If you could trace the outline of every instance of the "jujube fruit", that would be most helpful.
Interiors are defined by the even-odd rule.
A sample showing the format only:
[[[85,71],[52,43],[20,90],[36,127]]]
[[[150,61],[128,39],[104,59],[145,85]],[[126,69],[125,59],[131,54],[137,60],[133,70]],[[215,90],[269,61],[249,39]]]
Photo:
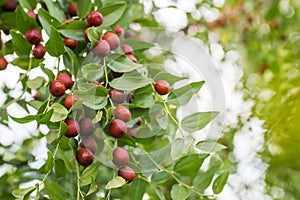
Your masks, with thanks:
[[[67,11],[70,16],[77,16],[77,10],[76,12],[77,7],[77,3],[73,2],[71,3],[70,4]]]
[[[43,58],[46,52],[46,50],[44,46],[40,44],[37,45],[33,48],[32,53],[35,58],[39,59]]]
[[[64,84],[66,88],[67,89],[71,88],[73,86],[73,82],[71,77],[68,73],[62,72],[64,73],[60,73],[57,77],[56,79],[62,81]]]
[[[80,145],[82,148],[86,148],[90,150],[93,154],[97,151],[98,147],[97,143],[93,138],[87,137],[88,138],[83,138],[83,140],[82,140]]]
[[[109,91],[109,95],[111,99],[114,103],[118,103],[119,104],[124,102],[126,98],[126,94],[122,91],[114,89],[113,89]]]
[[[103,35],[102,40],[106,40],[109,44],[110,48],[110,50],[115,50],[120,44],[120,40],[118,36],[114,33],[110,32],[107,32]]]
[[[88,37],[88,33],[89,27],[85,29],[84,33],[84,37],[87,42],[91,42],[90,41]]]
[[[96,128],[94,124],[93,124],[91,119],[87,117],[84,118],[79,121],[80,129],[80,135],[84,136],[88,136],[94,133],[94,132]]]
[[[129,155],[127,151],[125,149],[121,147],[117,147],[113,152],[113,158],[112,162],[117,166],[121,166],[127,164],[129,160]]]
[[[73,49],[77,47],[78,43],[78,41],[70,38],[64,38],[63,43],[64,41],[65,46],[70,47],[68,48]]]
[[[115,32],[119,37],[123,34],[124,34],[125,31],[124,30],[121,26],[115,25],[117,26],[113,26],[113,28]]]
[[[127,107],[123,106],[119,106],[117,107],[116,107],[114,111],[114,115],[116,119],[119,119],[125,122],[129,121],[131,117],[131,113],[129,109]]]
[[[127,127],[125,122],[119,119],[113,119],[109,127],[109,131],[110,135],[116,138],[120,138],[124,136],[127,132]]]
[[[67,125],[67,129],[65,133],[64,134],[65,136],[69,138],[74,137],[76,137],[78,135],[80,128],[78,122],[74,119],[66,119],[65,122]]]
[[[33,28],[33,29],[28,30],[25,34],[25,37],[28,42],[33,45],[38,45],[40,42],[42,38],[42,36],[40,32],[41,31],[37,31],[39,30]]]
[[[134,170],[131,168],[127,166],[123,166],[125,167],[121,167],[118,171],[118,175],[125,179],[128,183],[129,182],[133,181],[136,176]]]
[[[7,60],[3,57],[0,57],[0,70],[5,70],[6,69],[8,64]]]
[[[121,46],[122,50],[123,50],[124,54],[129,55],[127,54],[132,55],[134,51],[132,47],[130,45],[126,44],[125,44]]]
[[[109,43],[105,40],[101,40],[99,41],[98,41],[94,49],[95,55],[96,55],[100,57],[105,57],[109,55],[110,49]]]
[[[64,20],[60,23],[65,24],[71,22],[71,20],[70,19],[66,19]]]
[[[136,134],[137,136],[135,129],[133,128],[128,128],[127,135],[128,133],[131,137],[136,138]]]
[[[93,153],[88,149],[86,148],[83,148],[79,149],[76,153],[76,159],[79,164],[85,167],[86,167],[92,164],[94,159]]]
[[[154,86],[155,89],[157,93],[159,93],[161,95],[165,95],[169,93],[170,91],[170,85],[167,81],[163,80],[160,80],[156,82]]]
[[[36,21],[37,17],[37,14],[32,10],[28,10],[27,13],[28,16],[34,18]]]
[[[76,94],[71,93],[73,94],[68,94],[65,99],[64,104],[67,109],[70,109],[78,100],[78,98],[74,95]]]
[[[58,97],[63,95],[64,93],[65,95],[66,88],[63,82],[59,80],[55,80],[51,82],[50,87],[50,92],[53,96]]]
[[[126,54],[126,57],[130,59],[132,62],[137,63],[137,59],[134,55],[130,54]]]
[[[15,11],[15,8],[16,10],[18,4],[17,0],[7,0],[6,2],[2,7],[3,11]]]
[[[87,17],[87,23],[91,26],[98,26],[102,24],[103,22],[103,16],[100,12],[96,11],[93,11],[89,13]]]

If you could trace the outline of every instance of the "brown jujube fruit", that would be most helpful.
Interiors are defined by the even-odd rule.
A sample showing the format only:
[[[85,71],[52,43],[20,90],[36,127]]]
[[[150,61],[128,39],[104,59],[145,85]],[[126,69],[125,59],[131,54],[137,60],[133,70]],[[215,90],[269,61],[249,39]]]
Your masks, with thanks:
[[[94,159],[93,153],[88,149],[86,148],[83,148],[79,149],[76,153],[76,159],[79,164],[85,167],[86,167],[92,164]]]

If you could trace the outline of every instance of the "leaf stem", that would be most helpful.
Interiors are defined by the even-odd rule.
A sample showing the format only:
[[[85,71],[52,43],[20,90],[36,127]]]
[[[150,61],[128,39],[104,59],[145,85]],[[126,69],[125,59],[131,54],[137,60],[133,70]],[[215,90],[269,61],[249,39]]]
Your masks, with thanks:
[[[105,79],[106,80],[105,83],[105,88],[107,88],[109,82],[108,77],[107,68],[106,64],[106,60],[107,59],[103,58],[103,65],[104,69]]]

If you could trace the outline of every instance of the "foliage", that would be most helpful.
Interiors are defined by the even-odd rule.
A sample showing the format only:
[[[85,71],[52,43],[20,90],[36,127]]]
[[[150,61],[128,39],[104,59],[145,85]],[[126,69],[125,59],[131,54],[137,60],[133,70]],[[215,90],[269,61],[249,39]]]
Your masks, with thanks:
[[[15,99],[8,94],[15,88],[3,87],[7,97],[1,109],[0,123],[8,127],[9,118],[19,123],[35,122],[38,130],[45,125],[48,129],[47,133],[40,132],[27,139],[16,150],[10,146],[1,146],[2,152],[10,152],[13,156],[1,155],[0,164],[10,168],[1,178],[0,195],[3,199],[80,199],[142,199],[145,193],[152,199],[199,199],[214,198],[214,194],[207,194],[203,191],[210,186],[216,195],[221,192],[227,180],[229,172],[222,167],[222,162],[215,153],[225,147],[212,141],[198,141],[194,138],[192,142],[187,142],[184,132],[194,133],[203,128],[219,113],[215,112],[196,112],[178,121],[175,114],[179,107],[188,103],[192,97],[202,88],[203,81],[189,83],[180,88],[172,89],[169,96],[162,96],[157,93],[153,86],[158,77],[163,77],[172,85],[186,78],[175,76],[149,65],[151,61],[142,53],[154,45],[120,35],[121,44],[130,44],[135,50],[140,63],[134,63],[128,55],[124,55],[120,47],[103,58],[95,55],[93,49],[106,31],[114,31],[114,25],[119,25],[126,29],[133,20],[142,25],[151,22],[152,18],[139,15],[142,6],[136,1],[85,1],[77,0],[77,9],[78,17],[71,18],[68,9],[70,2],[64,0],[52,1],[48,0],[38,1],[19,0],[19,5],[15,11],[0,11],[1,29],[13,37],[5,42],[1,51],[1,57],[16,53],[11,63],[23,70],[19,80],[23,87],[21,95]],[[97,142],[98,150],[94,153],[95,161],[87,167],[79,165],[75,155],[85,137],[81,135],[74,138],[68,138],[64,135],[67,129],[66,119],[73,118],[79,121],[85,117],[91,118],[97,128],[91,137]],[[121,90],[127,99],[120,103],[130,109],[131,119],[125,125],[136,130],[136,138],[127,134],[119,139],[109,136],[111,122],[114,118],[113,112],[118,105],[109,93],[113,89]],[[35,28],[46,33],[43,43],[49,56],[56,57],[55,71],[50,68],[44,60],[32,57],[32,45],[23,37],[30,28]],[[117,175],[118,169],[112,162],[112,151],[118,146],[123,147],[129,152],[130,158],[128,165],[133,168],[137,176],[131,183]],[[72,76],[75,84],[60,97],[55,97],[48,91],[51,84],[63,71]],[[32,148],[45,138],[47,142],[47,158],[38,170],[32,165],[37,159],[32,153]],[[101,25],[89,28],[88,35],[89,43],[84,39],[84,32],[88,25],[85,19],[90,12],[96,9],[103,14],[104,21]],[[13,104],[19,104],[28,114],[23,117],[11,116],[6,109]],[[73,92],[80,100],[68,110],[64,105],[65,97]],[[30,79],[30,71],[39,67],[45,76]],[[74,49],[68,48],[64,42],[65,37],[78,41]],[[32,19],[25,11],[35,9],[39,20]],[[37,183],[25,188],[19,186],[33,180],[38,180]],[[35,95],[35,100],[28,100],[23,97],[28,94]],[[205,171],[201,166],[206,160],[209,164]],[[140,126],[135,125],[141,117],[142,121]],[[28,113],[33,107],[36,114]],[[68,17],[71,21],[62,23]],[[6,1],[0,1],[1,6]],[[96,85],[95,81],[103,85]]]

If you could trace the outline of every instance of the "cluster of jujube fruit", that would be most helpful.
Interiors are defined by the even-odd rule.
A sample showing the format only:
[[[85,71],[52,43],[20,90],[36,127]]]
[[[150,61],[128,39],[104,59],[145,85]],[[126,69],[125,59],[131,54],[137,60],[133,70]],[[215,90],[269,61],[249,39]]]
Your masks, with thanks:
[[[67,127],[64,133],[65,137],[71,138],[80,136],[80,147],[76,152],[76,160],[82,166],[87,167],[93,163],[94,159],[94,155],[98,149],[98,143],[92,138],[96,130],[96,126],[90,117],[84,117],[77,121],[71,114],[64,121]],[[113,109],[113,118],[108,126],[108,131],[111,136],[117,139],[122,138],[126,133],[135,139],[136,135],[135,128],[143,123],[140,116],[133,127],[127,127],[126,122],[131,121],[131,111],[123,104],[128,99],[128,95],[123,91],[111,88],[107,82],[105,85],[97,81],[93,83],[98,87],[106,87],[110,90],[108,97],[111,100]],[[138,61],[134,55],[134,50],[130,45],[126,44],[120,45],[120,36],[125,33],[124,29],[120,26],[113,26],[114,32],[106,31],[102,36],[100,40],[96,43],[92,53],[101,59],[109,56],[110,52],[115,50],[120,47],[126,57],[136,64]],[[80,100],[73,92],[76,88],[73,84],[72,75],[67,71],[60,71],[55,79],[50,83],[49,90],[52,96],[59,100],[64,99],[63,103],[66,109],[71,113],[73,105]],[[124,147],[116,147],[113,152],[113,158],[112,162],[118,167],[118,175],[124,178],[127,182],[131,182],[136,177],[134,170],[126,165],[129,161],[129,154]],[[38,59],[43,58],[46,52],[45,47],[41,44],[42,36],[39,30],[32,28],[25,33],[24,37],[31,45],[35,45],[32,51],[33,56]],[[89,34],[90,27],[96,27],[101,25],[105,19],[99,11],[92,11],[87,15],[86,20],[88,26],[82,34],[87,42],[90,43]],[[154,88],[157,93],[164,96],[170,92],[170,86],[168,82],[164,80],[159,80],[154,84]],[[77,16],[76,3],[71,2],[67,10],[67,14],[71,18],[61,21],[63,25],[73,20],[72,17]],[[66,36],[63,40],[65,46],[75,50],[79,42]],[[10,10],[15,10],[18,3],[14,0],[8,0],[4,7]],[[110,81],[123,75],[124,74],[111,71],[109,78]],[[0,69],[5,69],[7,65],[7,61],[4,57],[0,57]],[[33,11],[28,10],[27,15],[38,20],[37,14]],[[15,1],[15,7],[9,4]],[[117,104],[116,108],[113,104]]]

